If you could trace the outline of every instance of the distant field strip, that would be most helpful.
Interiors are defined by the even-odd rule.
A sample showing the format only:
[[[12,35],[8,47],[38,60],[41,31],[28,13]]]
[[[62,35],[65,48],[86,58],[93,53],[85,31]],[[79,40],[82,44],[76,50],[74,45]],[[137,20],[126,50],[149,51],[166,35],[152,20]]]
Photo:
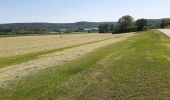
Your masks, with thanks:
[[[127,34],[119,35],[119,37],[113,35],[112,39],[109,39],[112,37],[102,40],[100,40],[77,45],[69,47],[62,48],[60,49],[56,49],[51,51],[47,51],[42,53],[34,54],[30,56],[31,59],[29,59],[29,55],[28,56],[29,61],[25,60],[24,59],[24,57],[19,58],[23,63],[15,65],[12,65],[8,67],[0,69],[0,86],[2,86],[7,83],[5,82],[16,80],[14,79],[19,79],[23,77],[23,76],[27,76],[35,73],[43,69],[65,63],[65,62],[73,60],[79,57],[89,53],[92,52],[98,48],[104,47],[104,46],[108,45],[124,40],[133,35],[133,33],[129,33],[131,34]],[[36,59],[33,58],[36,57]],[[60,52],[55,52],[58,51]],[[26,59],[27,59],[27,57],[25,58]],[[14,61],[16,60],[11,60]]]
[[[12,56],[21,55],[29,53],[37,52],[42,51],[50,50],[58,48],[62,48],[66,47],[80,44],[100,40],[111,38],[114,37],[112,38],[118,37],[123,35],[102,34],[72,34],[70,35],[63,35],[61,39],[59,35],[51,35],[27,36],[12,37],[0,38],[0,58]]]

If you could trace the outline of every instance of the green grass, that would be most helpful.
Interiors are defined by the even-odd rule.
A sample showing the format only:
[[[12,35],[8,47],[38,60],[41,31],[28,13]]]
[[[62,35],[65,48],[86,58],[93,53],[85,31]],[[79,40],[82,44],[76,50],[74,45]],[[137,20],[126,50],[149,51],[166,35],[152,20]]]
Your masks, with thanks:
[[[61,99],[70,100],[90,100],[88,99],[96,100],[103,99],[107,100],[111,99],[120,100],[132,99],[139,100],[155,100],[159,99],[164,100],[169,99],[170,95],[170,48],[166,47],[163,43],[170,43],[170,39],[163,34],[155,30],[145,32],[141,32],[127,40],[111,45],[107,46],[78,59],[71,62],[68,62],[63,65],[59,66],[52,67],[42,71],[38,74],[30,76],[12,83],[8,86],[11,88],[2,88],[0,92],[0,99],[19,100],[52,100],[50,99],[59,100],[63,100]]]
[[[108,38],[108,39],[99,40],[90,42],[88,42],[76,45],[70,46],[67,47],[54,49],[43,51],[31,53],[20,55],[12,56],[8,57],[0,58],[0,68],[2,68],[7,67],[11,65],[18,64],[28,61],[36,59],[40,56],[43,55],[57,52],[66,50],[67,49],[75,48],[76,47],[85,45],[99,42],[104,41],[112,38]]]
[[[170,25],[166,28],[169,29],[170,29]]]

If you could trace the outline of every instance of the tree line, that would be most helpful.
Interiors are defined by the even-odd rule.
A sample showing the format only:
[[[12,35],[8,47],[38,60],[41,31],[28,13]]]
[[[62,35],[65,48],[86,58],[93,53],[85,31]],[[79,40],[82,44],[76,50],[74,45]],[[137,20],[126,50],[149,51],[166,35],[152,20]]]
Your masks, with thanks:
[[[121,33],[132,32],[139,31],[143,31],[148,29],[148,23],[146,19],[139,19],[136,21],[134,21],[134,18],[129,15],[127,15],[122,17],[121,17],[117,23],[116,25],[104,24],[99,25],[99,33],[108,33],[112,32],[113,34],[116,33]]]
[[[156,20],[149,19],[151,20],[143,19],[139,19],[135,21],[133,17],[129,15],[128,15],[121,17],[118,22],[105,22],[97,23],[87,22],[83,22],[68,24],[57,24],[39,23],[34,23],[26,24],[28,23],[14,24],[7,24],[1,25],[0,23],[0,35],[21,34],[51,34],[70,33],[84,32],[93,33],[97,33],[95,32],[104,33],[115,33],[113,34],[120,33],[133,32],[140,31],[144,31],[150,28],[168,28],[166,27],[170,26],[170,19],[166,18],[167,19],[154,19]],[[59,28],[59,26],[66,27],[64,28]],[[71,26],[75,28],[71,29],[70,28]],[[88,27],[92,27],[93,28],[88,28]],[[99,28],[96,28],[97,27]]]
[[[117,24],[113,25],[115,24],[107,24],[107,23],[99,25],[99,33],[108,33],[112,32],[113,34],[120,33],[133,32],[140,31],[144,31],[150,28],[152,28],[154,27],[150,27],[148,24],[148,20],[146,19],[139,19],[135,21],[133,17],[129,15],[126,15],[122,17],[118,20]],[[159,25],[156,26],[159,26],[155,28],[165,28],[169,26],[170,24],[170,19],[163,19],[161,20]]]

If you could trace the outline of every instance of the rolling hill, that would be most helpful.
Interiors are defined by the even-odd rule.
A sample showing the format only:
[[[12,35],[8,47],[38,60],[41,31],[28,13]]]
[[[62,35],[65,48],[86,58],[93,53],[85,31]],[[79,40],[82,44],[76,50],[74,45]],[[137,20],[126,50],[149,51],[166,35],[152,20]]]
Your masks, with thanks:
[[[69,23],[14,23],[4,24],[0,24],[0,28],[14,29],[18,29],[29,30],[33,29],[44,30],[49,30],[64,29],[75,29],[84,28],[82,29],[96,28],[101,24],[107,23],[110,24],[115,24],[118,22],[91,22],[81,21],[83,22]],[[159,25],[161,21],[161,19],[148,19],[148,25],[151,27],[155,27]]]

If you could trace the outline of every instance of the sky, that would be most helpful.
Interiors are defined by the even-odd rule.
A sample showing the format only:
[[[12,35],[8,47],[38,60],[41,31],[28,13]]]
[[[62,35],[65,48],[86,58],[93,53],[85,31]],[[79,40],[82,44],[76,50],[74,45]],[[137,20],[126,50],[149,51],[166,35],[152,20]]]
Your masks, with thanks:
[[[14,23],[35,22],[39,22],[60,23],[69,23],[83,21],[95,22],[110,21],[116,21],[121,17],[124,15],[130,15],[134,17],[135,19],[144,18],[151,19],[166,18],[170,18],[170,0],[0,0],[0,23]]]

